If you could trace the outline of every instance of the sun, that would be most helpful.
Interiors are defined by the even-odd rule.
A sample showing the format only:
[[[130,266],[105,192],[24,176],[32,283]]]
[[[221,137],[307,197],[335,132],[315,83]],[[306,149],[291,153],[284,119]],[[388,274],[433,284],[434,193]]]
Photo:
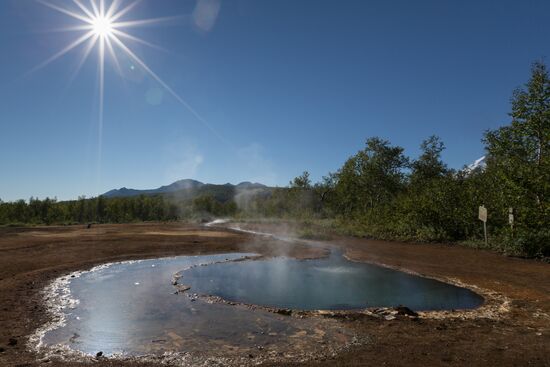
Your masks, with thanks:
[[[101,143],[104,103],[105,69],[107,58],[111,61],[118,73],[122,75],[124,66],[119,60],[119,56],[123,55],[131,61],[130,69],[139,67],[157,82],[195,117],[199,121],[223,141],[219,134],[213,129],[205,119],[149,67],[130,47],[131,43],[139,44],[159,49],[159,47],[131,34],[128,29],[185,19],[183,16],[172,16],[144,19],[126,19],[131,12],[142,0],[91,0],[84,2],[84,0],[72,0],[72,3],[67,0],[61,4],[53,3],[48,0],[35,0],[41,4],[80,22],[75,25],[63,28],[62,30],[77,32],[81,34],[62,49],[35,67],[30,72],[40,69],[60,58],[78,47],[83,46],[79,62],[73,75],[77,74],[94,49],[97,50],[98,59],[98,111],[98,120],[99,151],[101,151]]]
[[[94,18],[91,26],[93,31],[96,36],[103,37],[112,37],[114,32],[113,21],[109,17],[103,16],[99,16]]]
[[[80,0],[66,1],[63,5],[50,2],[50,0],[36,0],[41,4],[70,17],[79,22],[75,25],[60,29],[68,31],[75,31],[81,33],[74,41],[36,67],[32,71],[41,68],[54,61],[80,46],[84,46],[80,62],[77,68],[77,72],[93,50],[98,50],[100,69],[103,70],[106,59],[109,55],[116,68],[121,68],[116,54],[125,53],[134,62],[141,66],[146,64],[134,54],[127,43],[131,42],[156,48],[158,47],[129,33],[127,29],[160,23],[180,18],[177,16],[173,16],[150,19],[128,20],[123,19],[139,4],[141,0],[90,0],[86,2]]]

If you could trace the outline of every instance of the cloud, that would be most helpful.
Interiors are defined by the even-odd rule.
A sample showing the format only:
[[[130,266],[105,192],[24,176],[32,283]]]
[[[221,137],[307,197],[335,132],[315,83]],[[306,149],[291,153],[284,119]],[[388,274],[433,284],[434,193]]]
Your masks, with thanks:
[[[193,12],[193,21],[195,26],[200,30],[206,32],[210,31],[214,27],[220,11],[221,4],[220,0],[198,0],[197,4]]]

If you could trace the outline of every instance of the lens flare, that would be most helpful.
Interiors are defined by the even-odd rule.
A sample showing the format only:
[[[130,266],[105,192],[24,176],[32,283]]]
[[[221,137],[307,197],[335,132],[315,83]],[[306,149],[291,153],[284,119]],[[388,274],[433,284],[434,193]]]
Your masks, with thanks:
[[[124,54],[158,83],[221,141],[227,143],[210,125],[201,115],[178,94],[133,51],[127,43],[137,43],[158,49],[159,47],[129,33],[125,30],[132,28],[146,26],[185,18],[181,16],[174,16],[132,20],[125,19],[142,0],[135,0],[124,5],[124,0],[89,0],[88,7],[80,0],[72,0],[72,7],[69,1],[64,2],[63,6],[52,3],[47,0],[36,0],[41,4],[78,21],[82,24],[65,28],[63,30],[82,32],[75,40],[34,68],[30,72],[40,69],[60,58],[78,47],[83,46],[84,50],[73,77],[75,77],[94,49],[97,49],[98,61],[99,96],[98,127],[98,161],[101,161],[101,147],[103,124],[105,73],[105,68],[107,56],[111,58],[116,70],[121,74],[121,68],[117,56],[117,52]]]

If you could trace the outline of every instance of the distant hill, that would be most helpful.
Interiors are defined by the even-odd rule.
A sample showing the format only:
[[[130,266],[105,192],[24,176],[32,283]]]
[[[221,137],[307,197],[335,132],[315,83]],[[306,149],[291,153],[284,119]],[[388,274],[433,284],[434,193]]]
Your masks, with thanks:
[[[255,190],[264,191],[270,191],[271,187],[258,183],[246,182],[242,182],[236,185],[228,183],[220,185],[218,184],[210,184],[190,179],[182,179],[171,184],[154,189],[148,189],[140,190],[123,187],[119,189],[113,189],[101,195],[106,198],[129,197],[144,195],[163,195],[185,199],[192,199],[198,196],[205,195],[210,195],[223,202],[231,199],[237,194],[242,191]]]

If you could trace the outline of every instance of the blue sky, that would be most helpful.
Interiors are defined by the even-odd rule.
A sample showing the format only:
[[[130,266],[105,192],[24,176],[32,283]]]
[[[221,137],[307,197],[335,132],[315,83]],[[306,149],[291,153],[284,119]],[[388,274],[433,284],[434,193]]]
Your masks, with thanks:
[[[29,72],[83,33],[52,31],[75,23],[68,17],[32,0],[2,0],[0,6],[0,198],[5,201],[34,196],[68,199],[83,195],[92,196],[118,187],[153,188],[186,177],[214,183],[257,181],[273,185],[286,185],[291,178],[308,169],[315,180],[336,169],[351,155],[364,146],[365,138],[378,135],[404,147],[408,155],[416,157],[421,140],[436,133],[448,146],[443,158],[452,167],[459,168],[483,155],[482,132],[508,123],[509,100],[513,89],[527,82],[531,62],[550,56],[550,2],[544,1],[458,1],[426,0],[417,1],[239,0],[144,0],[123,18],[138,19],[180,15],[176,20],[131,30],[132,34],[160,46],[163,51],[130,41],[125,42],[139,57],[206,121],[210,129],[131,59],[118,52],[121,73],[108,58],[105,77],[104,122],[100,140],[98,129],[98,60],[95,48],[77,76],[72,77],[84,48],[80,47],[37,71]],[[48,0],[54,4],[75,8],[69,0]]]

